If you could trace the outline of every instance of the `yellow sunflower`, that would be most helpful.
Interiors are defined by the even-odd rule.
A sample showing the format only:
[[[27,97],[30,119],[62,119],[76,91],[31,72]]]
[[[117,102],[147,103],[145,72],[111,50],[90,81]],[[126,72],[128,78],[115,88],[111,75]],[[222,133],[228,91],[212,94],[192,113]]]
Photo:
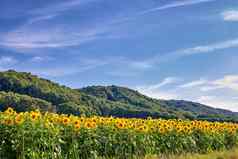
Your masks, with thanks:
[[[85,122],[84,126],[87,128],[91,129],[92,128],[96,128],[96,123],[95,122],[91,122],[87,121],[89,122]]]
[[[62,119],[62,123],[65,125],[68,125],[70,121],[71,120],[67,117],[63,117]]]
[[[10,107],[8,108],[3,112],[6,114],[11,115],[15,113],[15,110],[14,112],[13,108]]]
[[[35,121],[39,118],[39,114],[36,112],[32,112],[31,111],[30,116],[33,121]]]
[[[18,124],[22,124],[24,121],[23,115],[21,114],[17,114],[19,115],[16,115],[15,119],[15,123]]]

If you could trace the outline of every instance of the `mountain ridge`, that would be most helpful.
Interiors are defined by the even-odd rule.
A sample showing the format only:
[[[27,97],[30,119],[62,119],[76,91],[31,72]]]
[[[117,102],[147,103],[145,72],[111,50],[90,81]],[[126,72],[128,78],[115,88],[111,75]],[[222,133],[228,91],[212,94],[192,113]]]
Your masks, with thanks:
[[[223,114],[230,115],[238,115],[238,112],[234,112],[229,110],[219,108],[215,108],[211,106],[207,106],[207,105],[196,102],[189,101],[183,100],[167,100],[152,98],[142,94],[139,91],[131,89],[124,87],[117,86],[113,85],[109,86],[91,86],[80,89],[80,90],[92,95],[100,97],[104,96],[105,99],[105,92],[109,90],[109,92],[111,91],[112,93],[112,89],[123,89],[127,91],[131,92],[147,99],[148,100],[156,102],[165,107],[170,107],[171,109],[172,105],[174,109],[181,109],[184,111],[190,111],[191,113],[191,108],[192,106],[194,110],[192,112],[196,113],[200,112],[200,115],[214,114],[218,115],[222,112]],[[99,93],[95,92],[100,89]],[[107,99],[113,98],[109,96],[109,98]],[[198,109],[199,107],[200,109],[200,110]],[[118,100],[120,99],[115,99]]]
[[[164,100],[151,98],[137,91],[127,88],[113,85],[111,86],[90,86],[79,89],[73,89],[34,75],[24,72],[17,72],[13,70],[2,72],[0,72],[0,110],[3,110],[8,104],[14,106],[17,111],[26,111],[35,108],[41,109],[43,111],[54,111],[58,113],[92,116],[93,115],[107,116],[126,117],[146,118],[150,116],[154,118],[165,118],[167,119],[174,118],[222,121],[238,121],[238,113],[222,109],[217,109],[198,103],[180,100]],[[1,99],[1,93],[3,97]]]

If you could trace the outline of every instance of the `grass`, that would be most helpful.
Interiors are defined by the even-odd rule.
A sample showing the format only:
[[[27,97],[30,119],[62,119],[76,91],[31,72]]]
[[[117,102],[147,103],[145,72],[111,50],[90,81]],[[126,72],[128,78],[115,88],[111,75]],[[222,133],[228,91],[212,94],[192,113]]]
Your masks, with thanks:
[[[215,152],[207,154],[189,154],[177,156],[162,157],[154,156],[148,156],[144,159],[238,159],[238,149],[234,149],[232,150],[220,152]]]

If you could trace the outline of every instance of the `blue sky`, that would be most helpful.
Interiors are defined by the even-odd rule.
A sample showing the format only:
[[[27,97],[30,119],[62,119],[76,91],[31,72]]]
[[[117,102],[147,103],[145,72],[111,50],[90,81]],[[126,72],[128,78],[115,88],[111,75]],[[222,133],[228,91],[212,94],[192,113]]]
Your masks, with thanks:
[[[238,111],[238,28],[238,1],[230,0],[124,0],[117,1],[107,0],[50,0],[46,1],[34,0],[2,0],[0,7],[0,70],[14,69],[18,71],[27,71],[71,87],[76,88],[92,85],[117,85],[130,87],[154,98],[171,99],[181,99],[204,103],[216,107]]]

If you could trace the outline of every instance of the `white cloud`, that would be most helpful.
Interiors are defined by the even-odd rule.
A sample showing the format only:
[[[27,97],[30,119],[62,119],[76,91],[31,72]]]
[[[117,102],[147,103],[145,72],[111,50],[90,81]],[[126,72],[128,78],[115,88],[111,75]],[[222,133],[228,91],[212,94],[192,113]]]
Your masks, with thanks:
[[[53,14],[51,15],[44,15],[31,18],[28,22],[28,24],[30,24],[45,20],[49,20],[52,19],[57,16],[57,14]]]
[[[32,57],[29,61],[34,63],[34,62],[38,63],[39,62],[44,62],[54,60],[54,58],[49,56],[36,56]]]
[[[85,35],[80,37],[71,32],[69,33],[68,33],[64,30],[60,28],[56,28],[40,29],[36,30],[32,28],[21,28],[17,30],[9,33],[4,36],[2,36],[2,40],[0,37],[0,46],[9,47],[7,48],[23,49],[27,49],[48,48],[59,48],[72,46],[76,46],[88,41],[94,39],[96,35],[94,36],[86,35],[86,33],[84,34]]]
[[[228,10],[230,11],[225,11],[221,13],[221,15],[224,21],[238,21],[238,10]]]
[[[44,58],[39,56],[36,56],[34,57],[29,61],[34,62],[39,62],[44,61]]]
[[[198,54],[208,54],[208,53],[212,54],[212,53],[216,54],[219,53],[215,51],[217,51],[225,49],[234,48],[238,48],[238,38],[234,38],[236,39],[227,40],[219,42],[213,43],[207,44],[209,45],[199,45],[194,47],[182,49],[179,49],[172,52],[166,53],[163,55],[159,54],[151,58],[141,61],[137,61],[138,65],[139,66],[140,62],[143,65],[149,66],[149,67],[136,67],[139,69],[145,69],[152,68],[156,66],[158,66],[158,64],[168,62],[172,60],[175,60],[183,57],[190,56]],[[135,64],[134,66],[136,66]]]
[[[238,75],[226,75],[224,77],[212,80],[206,80],[203,78],[186,83],[181,84],[183,80],[177,80],[177,86],[170,85],[174,83],[169,77],[158,84],[152,85],[137,86],[136,89],[140,92],[151,97],[159,99],[176,99],[181,100],[179,99],[190,101],[197,102],[218,108],[228,109],[234,111],[238,111],[238,99],[237,95],[238,87]],[[163,87],[165,85],[168,87]]]
[[[168,91],[164,91],[156,89],[152,89],[148,88],[148,89],[144,86],[140,87],[139,85],[138,87],[134,88],[138,91],[143,94],[153,98],[160,99],[164,99],[168,100],[173,99],[179,99],[179,95],[175,93],[172,93]]]
[[[15,58],[7,56],[3,56],[1,57],[0,58],[0,63],[1,67],[13,65],[17,63],[18,62]]]
[[[208,91],[213,91],[219,89],[223,88],[222,87],[214,85],[204,85],[206,86],[202,86],[200,89],[200,90],[205,92]]]
[[[132,63],[131,61],[130,66],[137,69],[148,69],[152,67],[153,66],[149,63],[145,62],[141,61],[143,62],[135,61],[133,62]]]
[[[190,88],[199,86],[203,85],[207,83],[207,81],[203,79],[198,80],[187,83],[183,84],[177,87],[184,88]]]
[[[168,77],[164,79],[164,80],[157,84],[149,86],[148,87],[147,89],[152,90],[157,89],[169,84],[175,83],[179,81],[179,79],[175,77]]]
[[[29,23],[33,23],[45,20],[49,20],[54,18],[60,15],[62,14],[60,13],[70,10],[75,9],[79,6],[96,0],[68,0],[63,2],[54,4],[41,8],[39,8],[32,10],[31,10],[27,13],[34,16],[27,22]]]
[[[180,0],[173,2],[159,7],[153,8],[142,12],[139,14],[146,14],[152,12],[163,10],[174,8],[186,6],[198,4],[208,2],[217,1],[215,0]]]
[[[227,75],[223,77],[224,78],[214,80],[212,81],[208,81],[205,85],[201,87],[201,91],[205,91],[203,92],[209,91],[213,91],[219,89],[229,89],[234,91],[238,91],[238,75]]]
[[[175,77],[168,77],[166,78],[159,83],[157,84],[152,85],[138,86],[136,88],[138,91],[144,94],[154,98],[165,99],[177,99],[177,95],[173,93],[166,91],[161,91],[160,89],[165,86],[168,85],[170,85],[176,83],[180,81],[180,79]]]
[[[93,0],[69,0],[59,3],[53,4],[49,6],[32,10],[28,13],[32,14],[41,15],[48,14],[57,13],[65,11],[78,7],[80,5],[91,2],[91,1],[95,1]]]
[[[127,35],[122,35],[118,33],[114,30],[119,25],[110,24],[113,19],[106,19],[100,23],[97,22],[81,25],[78,22],[73,25],[69,24],[55,23],[39,23],[38,25],[32,24],[36,21],[44,19],[50,19],[56,16],[56,14],[49,15],[45,14],[47,15],[42,15],[38,17],[35,17],[16,29],[5,33],[0,34],[0,47],[4,47],[17,50],[19,52],[26,52],[29,50],[47,48],[53,49],[58,48],[72,47],[79,46],[85,43],[90,42],[97,39],[114,39],[121,38]]]
[[[35,49],[44,48],[61,48],[75,46],[79,46],[84,43],[100,38],[100,34],[105,33],[109,30],[104,26],[99,27],[95,28],[93,27],[81,28],[76,27],[78,26],[73,26],[72,25],[71,30],[67,30],[64,25],[47,25],[47,29],[45,25],[41,26],[33,27],[35,26],[31,24],[27,24],[20,27],[15,30],[2,35],[0,38],[0,46],[18,50],[20,51],[23,50]]]
[[[168,77],[164,79],[160,82],[156,84],[143,86],[140,88],[144,88],[148,90],[154,90],[170,84],[177,83],[179,80],[180,82],[180,79],[175,77]]]
[[[238,75],[226,75],[228,76],[223,77],[225,78],[219,79],[213,82],[214,85],[219,87],[222,88],[226,88],[231,89],[237,91],[238,91]]]
[[[188,48],[183,50],[179,50],[178,49],[177,54],[183,56],[197,54],[213,52],[217,50],[220,50],[230,48],[238,47],[238,38],[234,39],[229,40],[216,43],[214,43],[207,45],[203,45],[190,48]]]
[[[205,104],[210,106],[214,106],[218,108],[228,109],[234,111],[238,112],[237,106],[238,108],[238,100],[233,98],[233,97],[228,98],[219,96],[220,97],[214,96],[202,96],[200,97],[196,100],[197,102]]]

